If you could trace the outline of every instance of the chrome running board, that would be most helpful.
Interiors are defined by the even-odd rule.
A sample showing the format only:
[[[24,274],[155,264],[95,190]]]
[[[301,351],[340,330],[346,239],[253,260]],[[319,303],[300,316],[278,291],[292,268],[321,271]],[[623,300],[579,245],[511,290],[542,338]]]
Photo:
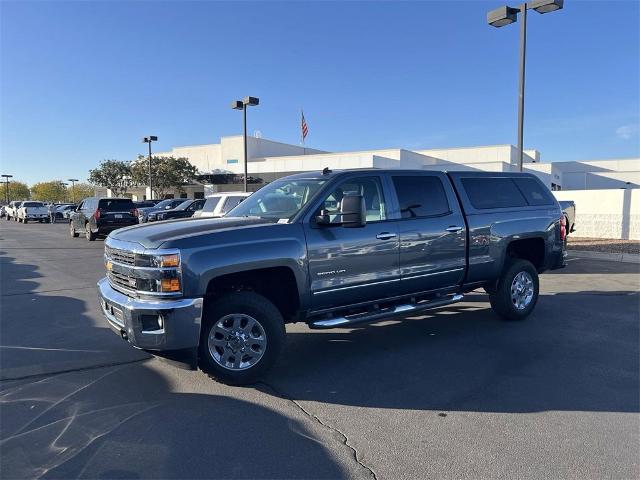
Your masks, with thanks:
[[[409,316],[416,313],[462,301],[464,294],[453,294],[440,299],[411,304],[403,304],[383,310],[352,315],[311,321],[308,326],[313,329],[325,329],[342,327],[360,323],[384,320],[399,316]]]

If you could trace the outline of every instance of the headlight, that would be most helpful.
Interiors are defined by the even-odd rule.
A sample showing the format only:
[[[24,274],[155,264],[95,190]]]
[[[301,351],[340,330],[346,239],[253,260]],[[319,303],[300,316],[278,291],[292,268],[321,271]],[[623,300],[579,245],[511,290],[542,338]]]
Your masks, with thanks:
[[[150,256],[150,266],[159,268],[174,267],[178,267],[180,264],[180,258],[179,254],[167,254],[163,255],[154,255]]]

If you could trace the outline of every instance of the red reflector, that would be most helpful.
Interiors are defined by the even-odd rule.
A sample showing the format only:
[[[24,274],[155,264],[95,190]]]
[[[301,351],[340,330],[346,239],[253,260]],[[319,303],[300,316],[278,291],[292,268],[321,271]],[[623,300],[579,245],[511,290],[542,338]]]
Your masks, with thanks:
[[[94,217],[96,220],[100,218],[101,211],[99,210],[101,209],[97,209],[94,213]]]
[[[566,237],[567,232],[566,229],[566,217],[562,216],[560,219],[560,240],[564,241]]]

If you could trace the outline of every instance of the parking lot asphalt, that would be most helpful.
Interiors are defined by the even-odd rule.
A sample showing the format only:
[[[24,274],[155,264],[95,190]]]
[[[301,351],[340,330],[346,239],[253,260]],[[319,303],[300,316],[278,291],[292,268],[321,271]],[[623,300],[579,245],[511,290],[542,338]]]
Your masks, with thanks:
[[[180,370],[133,348],[109,330],[99,312],[94,283],[103,276],[102,242],[68,237],[66,224],[20,224],[0,220],[0,477],[5,478],[469,478],[638,478],[640,472],[639,320],[640,284],[639,265],[571,258],[568,268],[541,276],[541,294],[535,311],[524,323],[498,321],[481,291],[468,295],[465,302],[402,321],[388,321],[350,329],[312,331],[303,325],[289,325],[285,354],[261,384],[243,388],[223,386],[199,372]]]

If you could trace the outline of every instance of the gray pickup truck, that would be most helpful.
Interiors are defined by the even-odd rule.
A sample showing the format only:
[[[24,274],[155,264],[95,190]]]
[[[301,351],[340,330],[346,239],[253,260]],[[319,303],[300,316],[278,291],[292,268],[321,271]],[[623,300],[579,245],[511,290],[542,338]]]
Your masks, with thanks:
[[[556,199],[534,175],[512,173],[442,172],[370,169],[332,172],[327,170],[288,176],[267,185],[233,209],[225,219],[198,218],[155,223],[120,229],[110,234],[105,243],[106,277],[98,283],[100,304],[111,328],[135,347],[200,368],[221,381],[236,384],[253,383],[274,364],[284,345],[286,323],[305,322],[310,328],[325,329],[406,316],[461,301],[465,293],[482,287],[488,293],[493,310],[503,319],[518,320],[529,316],[538,299],[538,273],[564,267],[566,222]]]

